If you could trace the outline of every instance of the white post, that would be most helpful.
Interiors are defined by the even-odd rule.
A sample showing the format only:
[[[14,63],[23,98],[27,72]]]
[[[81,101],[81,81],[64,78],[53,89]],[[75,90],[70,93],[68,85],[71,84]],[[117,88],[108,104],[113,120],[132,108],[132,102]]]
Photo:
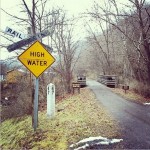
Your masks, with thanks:
[[[50,117],[50,118],[55,116],[55,85],[51,83],[47,85],[47,116]]]

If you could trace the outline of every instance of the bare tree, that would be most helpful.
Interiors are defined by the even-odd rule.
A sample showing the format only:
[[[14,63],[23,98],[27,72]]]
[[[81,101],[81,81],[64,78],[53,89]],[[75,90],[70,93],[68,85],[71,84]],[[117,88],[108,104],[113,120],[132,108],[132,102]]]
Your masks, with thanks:
[[[132,66],[133,71],[136,79],[140,81],[147,82],[150,78],[150,55],[149,38],[150,32],[149,23],[150,25],[149,17],[150,12],[149,5],[146,5],[146,4],[145,0],[129,0],[130,4],[131,5],[125,5],[125,7],[129,9],[128,10],[127,12],[123,12],[119,10],[118,4],[116,0],[112,0],[108,1],[108,4],[112,6],[110,10],[104,7],[101,7],[99,4],[95,3],[94,8],[92,12],[88,12],[89,15],[96,20],[104,21],[105,22],[109,23],[110,28],[105,29],[108,30],[111,28],[117,29],[121,34],[119,34],[119,35],[122,40],[125,49],[124,49],[126,53],[131,66]],[[106,16],[110,16],[106,18]]]
[[[60,72],[59,73],[61,77],[62,85],[64,85],[64,88],[66,92],[70,93],[71,91],[71,84],[73,71],[76,63],[78,59],[78,55],[76,53],[78,46],[78,41],[74,40],[73,36],[74,26],[74,19],[68,20],[65,12],[61,12],[59,16],[57,16],[58,18],[55,29],[54,36],[52,39],[56,48],[58,51],[58,66],[53,69],[58,72]]]
[[[21,15],[24,17],[20,17],[10,14],[8,11],[7,13],[4,9],[3,11],[7,14],[12,18],[13,18],[15,23],[21,25],[19,24],[25,25],[25,28],[29,27],[31,28],[31,32],[29,36],[34,35],[35,35],[40,32],[48,28],[46,27],[48,26],[44,26],[44,24],[45,18],[50,17],[52,18],[54,13],[54,11],[52,11],[46,12],[46,8],[45,8],[47,1],[47,0],[31,0],[29,5],[29,1],[23,0],[22,1],[22,10],[21,12],[25,14]],[[32,78],[30,78],[30,84],[28,85],[31,89],[30,98],[31,96],[31,98],[33,102],[34,94],[34,88]],[[8,36],[2,33],[3,37],[4,38],[8,40],[8,43],[13,42],[12,38],[7,38]],[[51,21],[54,21],[53,23],[49,21],[48,24],[51,25],[51,29],[49,26],[49,30],[52,29],[54,29],[55,25],[55,21],[54,20]],[[40,90],[44,83],[45,82],[41,82],[40,86]],[[29,80],[28,75],[26,76],[26,80]],[[21,92],[17,92],[18,96],[19,98],[20,93]],[[18,51],[17,55],[20,54],[21,50],[20,52]],[[8,46],[3,44],[2,46],[4,45],[5,47]],[[29,93],[27,93],[25,94],[29,95]],[[27,101],[23,102],[26,103]],[[32,107],[31,104],[30,107]],[[28,44],[27,46],[29,46]],[[26,100],[25,98],[24,100]],[[32,108],[31,109],[32,111]]]
[[[89,34],[89,38],[87,38],[88,41],[93,48],[93,50],[95,54],[96,55],[91,54],[95,57],[95,63],[100,67],[101,65],[104,74],[111,74],[111,63],[110,56],[110,52],[109,48],[110,49],[109,45],[108,41],[109,42],[108,32],[105,32],[103,29],[101,22],[98,22],[99,28],[100,26],[100,31],[102,31],[102,33],[98,32],[100,33],[95,33],[92,28],[91,28],[89,24],[87,24],[89,28],[89,31],[88,31],[90,35]]]

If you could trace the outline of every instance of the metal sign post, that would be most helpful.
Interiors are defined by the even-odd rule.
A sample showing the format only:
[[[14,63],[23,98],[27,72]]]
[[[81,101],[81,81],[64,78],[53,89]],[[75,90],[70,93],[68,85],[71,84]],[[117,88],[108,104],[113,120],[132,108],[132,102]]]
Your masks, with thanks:
[[[35,132],[38,125],[38,99],[39,85],[39,81],[38,77],[49,67],[55,62],[55,58],[51,55],[39,41],[37,41],[34,43],[18,57],[19,61],[36,77],[35,82],[35,93],[32,95],[34,95],[34,99],[33,116],[33,126]]]
[[[35,78],[35,90],[34,103],[34,130],[35,132],[38,125],[38,97],[39,93],[38,95],[39,89],[39,78]]]

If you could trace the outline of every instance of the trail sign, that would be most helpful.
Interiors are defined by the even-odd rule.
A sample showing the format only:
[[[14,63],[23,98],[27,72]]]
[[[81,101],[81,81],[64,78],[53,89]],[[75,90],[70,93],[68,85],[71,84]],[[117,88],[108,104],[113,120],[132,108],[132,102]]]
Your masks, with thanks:
[[[12,44],[7,47],[7,50],[10,52],[20,48],[27,45],[28,44],[29,44],[35,41],[40,38],[43,38],[51,34],[53,34],[53,31],[49,32],[48,30],[44,30],[46,31],[41,31],[43,32],[39,33],[36,35],[30,37],[17,42]]]
[[[34,43],[18,57],[19,61],[37,78],[50,66],[55,62],[55,58],[47,51],[39,41],[37,41]]]
[[[11,36],[16,37],[20,39],[25,39],[26,37],[27,36],[9,27],[6,27],[5,32],[7,34]]]

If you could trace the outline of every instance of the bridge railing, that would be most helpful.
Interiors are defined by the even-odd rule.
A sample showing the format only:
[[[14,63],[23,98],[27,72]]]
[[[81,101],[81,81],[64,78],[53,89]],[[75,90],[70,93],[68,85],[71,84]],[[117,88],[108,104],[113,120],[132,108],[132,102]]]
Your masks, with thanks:
[[[99,82],[107,86],[110,86],[113,87],[111,86],[116,87],[118,86],[118,76],[116,75],[99,75],[98,78],[98,82]]]

